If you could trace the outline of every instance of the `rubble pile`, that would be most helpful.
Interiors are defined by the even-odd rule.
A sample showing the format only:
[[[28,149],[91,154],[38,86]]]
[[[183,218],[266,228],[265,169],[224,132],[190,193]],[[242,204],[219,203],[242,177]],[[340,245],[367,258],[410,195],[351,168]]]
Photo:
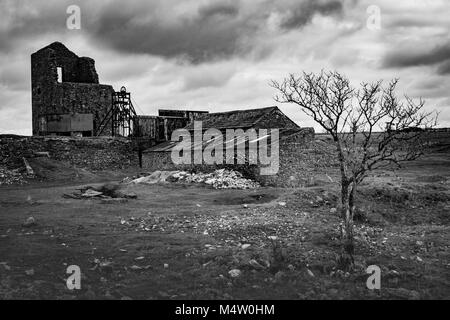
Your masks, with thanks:
[[[27,183],[25,179],[26,175],[22,174],[20,169],[14,169],[12,170],[5,167],[0,167],[0,185],[4,185],[21,184]]]
[[[129,181],[125,179],[124,178],[123,183],[142,184],[152,184],[168,182],[168,178],[172,176],[174,174],[178,173],[178,171],[155,171],[149,175],[143,176]]]
[[[211,186],[216,189],[252,189],[259,188],[260,184],[257,182],[243,177],[242,173],[232,170],[220,169],[210,173],[192,173],[185,171],[155,171],[151,174],[146,176],[140,177],[130,181],[130,178],[124,179],[123,183],[138,184],[151,184],[172,182],[205,184]]]
[[[225,169],[215,170],[215,171],[211,173],[191,173],[183,171],[178,172],[171,175],[169,181],[192,183],[203,183],[211,186],[216,189],[254,189],[260,187],[259,183],[249,179],[244,178],[240,172]]]

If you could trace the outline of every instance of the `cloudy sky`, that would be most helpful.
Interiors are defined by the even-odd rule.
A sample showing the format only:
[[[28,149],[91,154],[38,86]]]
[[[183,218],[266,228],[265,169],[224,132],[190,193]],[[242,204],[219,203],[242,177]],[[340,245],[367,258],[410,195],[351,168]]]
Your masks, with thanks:
[[[399,93],[406,93],[412,97],[423,97],[427,102],[427,109],[440,111],[440,126],[450,126],[450,2],[446,0],[231,0],[174,1],[170,0],[128,1],[108,0],[84,1],[46,0],[0,0],[0,133],[31,134],[30,54],[54,41],[60,41],[77,54],[94,58],[101,83],[111,84],[118,90],[123,84],[131,91],[139,114],[156,114],[159,108],[179,108],[205,110],[213,112],[275,105],[273,98],[275,92],[268,84],[271,79],[280,80],[290,73],[299,73],[303,71],[337,70],[347,75],[355,86],[364,81],[387,80],[398,77],[400,81]],[[66,25],[69,5],[78,5],[81,10],[81,30],[69,30]],[[301,126],[314,126],[313,122],[292,105],[280,105],[281,109]],[[379,8],[381,20],[380,28],[374,28],[374,9]]]

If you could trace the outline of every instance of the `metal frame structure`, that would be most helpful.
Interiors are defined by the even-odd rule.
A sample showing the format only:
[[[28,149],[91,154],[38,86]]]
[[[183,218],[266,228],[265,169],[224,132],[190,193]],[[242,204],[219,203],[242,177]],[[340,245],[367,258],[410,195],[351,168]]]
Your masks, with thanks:
[[[109,122],[111,122],[111,132],[112,136],[130,137],[134,137],[138,135],[137,131],[139,127],[137,121],[137,115],[131,100],[131,94],[127,91],[124,85],[120,90],[113,95],[113,99],[111,108],[100,124],[96,134],[96,136],[100,136],[104,131]]]

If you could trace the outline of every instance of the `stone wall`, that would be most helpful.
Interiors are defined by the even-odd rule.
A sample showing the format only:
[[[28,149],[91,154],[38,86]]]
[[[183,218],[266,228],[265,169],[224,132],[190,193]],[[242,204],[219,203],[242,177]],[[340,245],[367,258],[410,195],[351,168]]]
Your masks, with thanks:
[[[63,114],[72,113],[93,114],[93,127],[95,132],[111,107],[114,91],[112,86],[97,84],[67,83],[56,84],[55,90],[49,97],[53,104],[48,104],[46,107],[46,114]],[[110,121],[101,135],[110,136],[112,129]]]
[[[83,168],[90,170],[100,170],[123,169],[129,167],[138,165],[138,155],[131,141],[119,138],[86,138],[64,137],[33,137],[11,136],[0,136],[0,165],[13,169],[23,167],[23,157],[28,158],[34,157],[36,152],[48,152],[51,159],[65,161],[76,167]]]
[[[339,164],[332,145],[326,144],[316,141],[308,141],[304,143],[293,142],[280,144],[280,165],[278,174],[271,176],[264,176],[258,175],[257,180],[263,185],[285,187],[295,187],[304,186],[310,184],[314,179],[328,171],[329,172],[336,171]]]

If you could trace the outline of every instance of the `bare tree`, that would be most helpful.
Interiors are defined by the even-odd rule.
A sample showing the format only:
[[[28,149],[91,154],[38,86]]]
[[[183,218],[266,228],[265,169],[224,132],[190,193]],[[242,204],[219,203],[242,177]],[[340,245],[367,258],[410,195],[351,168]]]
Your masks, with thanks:
[[[402,162],[417,159],[422,153],[427,142],[425,134],[426,130],[436,125],[437,115],[423,111],[424,102],[421,98],[417,103],[407,96],[401,101],[395,94],[398,79],[393,80],[383,87],[382,80],[374,83],[362,83],[359,89],[354,89],[346,77],[337,72],[322,72],[318,74],[306,73],[299,77],[292,74],[281,82],[272,81],[271,86],[278,90],[278,94],[274,99],[281,103],[292,103],[297,105],[332,137],[335,145],[340,166],[341,182],[341,208],[342,222],[341,227],[342,251],[340,264],[345,268],[352,267],[354,250],[353,221],[355,210],[355,199],[357,187],[370,171],[385,167],[399,166]]]

